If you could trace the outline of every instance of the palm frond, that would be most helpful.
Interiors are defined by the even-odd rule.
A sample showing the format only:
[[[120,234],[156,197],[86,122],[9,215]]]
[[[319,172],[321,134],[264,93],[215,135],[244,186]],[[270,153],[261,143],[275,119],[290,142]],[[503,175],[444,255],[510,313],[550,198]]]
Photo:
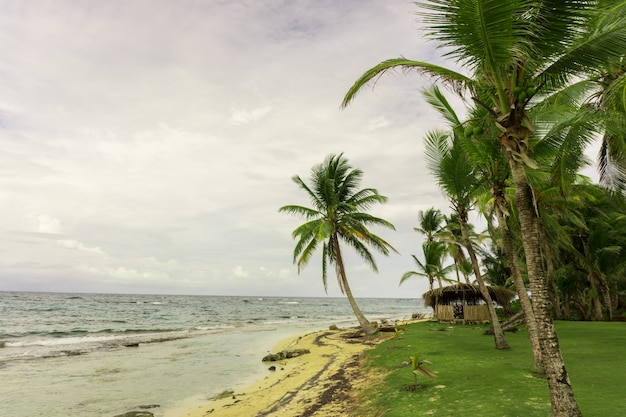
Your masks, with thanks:
[[[431,76],[447,85],[454,91],[460,94],[472,85],[472,80],[464,75],[446,68],[428,63],[412,60],[402,57],[384,61],[366,71],[350,88],[344,97],[341,106],[343,108],[347,107],[361,89],[369,83],[376,80],[384,74],[389,71],[400,69],[406,71],[414,71]]]
[[[610,62],[621,59],[626,53],[626,23],[623,19],[604,26],[598,30],[581,35],[578,41],[573,47],[569,48],[550,65],[542,71],[542,76],[547,83],[562,82],[576,76],[590,72],[606,67]]]
[[[435,85],[422,91],[427,103],[428,103],[439,112],[452,128],[460,127],[461,123],[456,113],[445,97],[437,86]]]
[[[520,40],[529,34],[528,22],[520,22],[519,10],[524,6],[523,1],[481,0],[431,0],[417,3],[424,9],[419,13],[425,25],[427,36],[438,43],[448,51],[443,55],[452,57],[471,70],[479,68],[498,85],[504,87],[505,80],[500,79],[502,68],[511,66],[511,62],[520,61],[528,54],[527,50],[521,48]]]
[[[278,212],[282,212],[295,215],[308,219],[318,217],[322,215],[319,211],[302,206],[294,205],[288,205],[280,208]]]
[[[318,245],[318,241],[315,239],[309,239],[305,241],[302,241],[303,245],[298,244],[298,246],[302,246],[302,248],[297,256],[294,250],[294,261],[297,257],[297,267],[299,272],[307,265],[309,261],[316,249]],[[308,244],[304,245],[305,242],[308,242]]]
[[[416,271],[408,271],[403,274],[400,280],[399,285],[401,285],[407,280],[415,276],[426,277],[428,277],[428,275],[424,273]]]

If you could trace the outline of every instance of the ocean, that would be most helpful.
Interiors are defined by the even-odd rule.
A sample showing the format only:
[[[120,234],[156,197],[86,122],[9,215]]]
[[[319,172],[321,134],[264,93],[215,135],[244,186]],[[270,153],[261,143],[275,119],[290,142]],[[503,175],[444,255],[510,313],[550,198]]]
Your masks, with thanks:
[[[342,327],[356,326],[357,322],[346,298],[236,297],[207,296],[39,293],[25,292],[0,292],[0,417],[113,417],[132,411],[145,409],[158,417],[178,417],[206,403],[214,396],[228,390],[239,391],[270,372],[261,360],[280,340],[306,332],[326,329],[333,324]],[[369,320],[407,320],[416,312],[429,313],[421,299],[366,299],[356,300]]]

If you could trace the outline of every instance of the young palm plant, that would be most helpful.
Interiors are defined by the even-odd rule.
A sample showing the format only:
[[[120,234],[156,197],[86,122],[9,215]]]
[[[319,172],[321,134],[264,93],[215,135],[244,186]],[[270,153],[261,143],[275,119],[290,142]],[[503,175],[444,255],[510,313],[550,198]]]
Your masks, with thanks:
[[[420,359],[420,355],[417,354],[410,357],[410,363],[414,380],[414,388],[417,388],[419,386],[417,377],[419,373],[433,379],[437,376],[431,371],[428,368],[424,367],[424,364],[432,364],[429,360],[424,359]]]
[[[350,288],[346,274],[341,242],[353,248],[373,271],[377,272],[377,266],[368,246],[372,247],[385,255],[396,250],[387,242],[367,229],[369,225],[380,226],[395,230],[389,221],[365,213],[373,204],[384,203],[388,200],[372,188],[358,189],[364,172],[350,166],[343,154],[328,156],[323,163],[312,167],[310,186],[298,176],[293,177],[293,181],[309,195],[313,208],[296,205],[282,206],[278,211],[303,217],[307,221],[293,231],[292,235],[297,241],[293,254],[293,260],[297,265],[299,273],[307,264],[321,242],[322,245],[322,279],[325,290],[327,290],[327,264],[334,265],[340,289],[347,297],[362,330],[367,334],[372,334],[377,330],[365,317],[358,306]]]

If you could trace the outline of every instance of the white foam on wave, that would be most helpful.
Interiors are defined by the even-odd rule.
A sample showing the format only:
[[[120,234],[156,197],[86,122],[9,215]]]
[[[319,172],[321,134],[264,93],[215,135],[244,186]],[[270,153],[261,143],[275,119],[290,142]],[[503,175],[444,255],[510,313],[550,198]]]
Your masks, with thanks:
[[[73,337],[69,337],[50,339],[38,339],[13,342],[7,341],[5,344],[6,347],[16,347],[39,346],[53,346],[72,345],[90,343],[101,343],[111,341],[118,339],[126,338],[129,336],[122,336],[108,335],[106,336],[95,336]]]

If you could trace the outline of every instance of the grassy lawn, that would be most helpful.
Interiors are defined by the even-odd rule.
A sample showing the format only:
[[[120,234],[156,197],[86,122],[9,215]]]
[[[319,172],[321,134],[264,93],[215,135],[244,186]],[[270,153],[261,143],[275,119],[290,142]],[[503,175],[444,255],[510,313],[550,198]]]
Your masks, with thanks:
[[[412,416],[440,416],[523,417],[550,416],[550,406],[547,382],[532,375],[532,356],[529,340],[524,327],[518,333],[505,333],[510,350],[496,351],[492,336],[482,335],[487,325],[444,325],[433,322],[422,322],[410,325],[397,339],[386,341],[366,353],[364,366],[373,383],[371,387],[362,393],[362,406],[355,415],[389,417]],[[585,417],[623,416],[626,405],[626,363],[624,356],[626,341],[626,322],[556,322],[557,330],[562,350],[578,402]],[[419,387],[411,391],[407,389],[414,381],[411,367],[401,365],[416,353],[433,363],[423,365],[438,375],[432,380],[420,374],[418,378]]]

